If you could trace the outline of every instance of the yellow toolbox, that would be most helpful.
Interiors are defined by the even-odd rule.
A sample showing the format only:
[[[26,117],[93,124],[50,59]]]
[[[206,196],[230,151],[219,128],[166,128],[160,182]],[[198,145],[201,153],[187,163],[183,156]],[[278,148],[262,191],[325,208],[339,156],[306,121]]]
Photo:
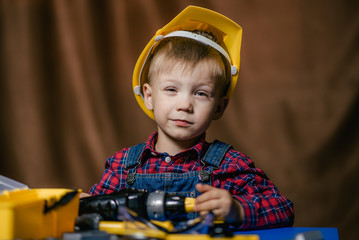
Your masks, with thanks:
[[[65,232],[74,232],[75,219],[78,215],[79,199],[79,190],[45,188],[38,189],[26,189],[9,191],[5,190],[0,193],[0,240],[6,240],[18,238],[29,239],[38,239],[50,237],[59,238]]]

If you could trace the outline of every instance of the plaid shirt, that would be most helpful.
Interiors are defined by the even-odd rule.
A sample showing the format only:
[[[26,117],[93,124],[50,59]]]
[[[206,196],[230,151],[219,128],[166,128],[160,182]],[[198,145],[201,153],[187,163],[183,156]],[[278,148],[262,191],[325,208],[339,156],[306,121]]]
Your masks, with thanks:
[[[215,169],[211,175],[212,179],[212,184],[214,187],[228,190],[241,204],[244,210],[244,220],[239,229],[252,229],[270,227],[289,226],[293,224],[294,217],[293,206],[292,202],[281,195],[275,185],[270,181],[262,170],[254,166],[254,164],[246,155],[231,148],[226,154],[221,164],[219,169]],[[167,163],[164,159],[169,156],[167,153],[161,153],[154,151],[157,138],[157,133],[155,133],[148,138],[144,152],[140,164],[137,168],[137,173],[179,173],[193,171],[200,171],[202,166],[200,160],[205,153],[209,145],[205,140],[205,134],[198,143],[191,148],[171,157],[171,162]],[[123,189],[126,185],[127,172],[124,159],[130,148],[125,148],[106,160],[105,171],[100,182],[92,187],[90,191],[92,195],[106,194]]]

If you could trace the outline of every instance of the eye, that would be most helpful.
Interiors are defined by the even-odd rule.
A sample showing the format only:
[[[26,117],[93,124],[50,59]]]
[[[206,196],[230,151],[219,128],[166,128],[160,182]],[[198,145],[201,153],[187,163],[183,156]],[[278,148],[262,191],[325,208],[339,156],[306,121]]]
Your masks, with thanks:
[[[164,90],[165,92],[174,93],[178,90],[174,87],[166,87]]]
[[[195,94],[198,96],[204,97],[208,97],[209,96],[207,92],[203,91],[197,91]]]

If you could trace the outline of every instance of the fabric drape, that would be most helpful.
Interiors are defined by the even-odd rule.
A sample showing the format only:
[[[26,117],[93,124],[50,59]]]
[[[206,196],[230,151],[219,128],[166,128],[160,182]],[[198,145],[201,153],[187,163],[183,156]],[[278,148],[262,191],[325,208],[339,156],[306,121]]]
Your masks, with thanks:
[[[243,27],[243,40],[241,56],[241,66],[238,84],[224,116],[213,124],[207,134],[209,140],[219,139],[229,143],[252,158],[258,167],[262,168],[285,196],[294,201],[296,215],[295,226],[339,227],[341,239],[354,239],[358,236],[359,194],[356,185],[359,168],[359,3],[355,0],[292,0],[250,0],[205,1],[117,0],[98,1],[80,0],[0,0],[0,174],[22,182],[32,187],[55,187],[78,188],[88,191],[89,187],[100,179],[106,158],[124,147],[143,142],[155,129],[155,124],[138,107],[132,92],[132,72],[138,56],[153,34],[189,4],[210,8],[227,16]]]

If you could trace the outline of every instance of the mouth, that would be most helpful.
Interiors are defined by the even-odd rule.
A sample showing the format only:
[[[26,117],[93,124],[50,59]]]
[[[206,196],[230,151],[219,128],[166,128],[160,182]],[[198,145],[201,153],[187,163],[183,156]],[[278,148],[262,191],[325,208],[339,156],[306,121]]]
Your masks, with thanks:
[[[177,126],[182,127],[186,127],[192,124],[192,123],[186,120],[178,119],[174,119],[173,121]]]

